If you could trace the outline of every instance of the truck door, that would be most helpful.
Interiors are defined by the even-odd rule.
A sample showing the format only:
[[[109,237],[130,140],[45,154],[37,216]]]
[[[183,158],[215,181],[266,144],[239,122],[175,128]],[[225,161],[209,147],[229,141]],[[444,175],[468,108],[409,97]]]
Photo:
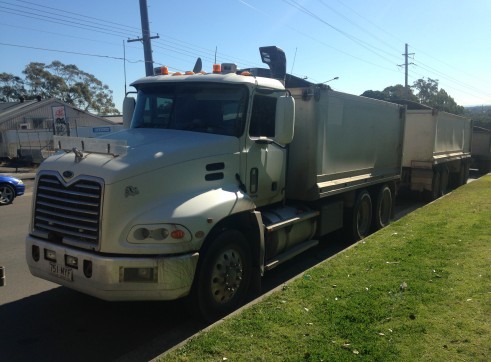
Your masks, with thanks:
[[[257,206],[261,206],[281,201],[283,197],[285,185],[286,163],[286,150],[282,147],[272,141],[275,135],[275,120],[276,104],[277,100],[276,95],[272,94],[268,95],[256,94],[253,100],[250,125],[248,135],[246,139],[247,159],[246,186],[248,194],[252,197]]]

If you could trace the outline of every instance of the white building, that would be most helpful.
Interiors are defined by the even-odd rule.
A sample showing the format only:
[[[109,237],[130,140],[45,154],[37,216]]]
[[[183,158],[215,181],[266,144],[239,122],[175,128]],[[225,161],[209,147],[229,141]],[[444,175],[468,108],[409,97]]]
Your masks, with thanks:
[[[121,129],[122,127],[102,117],[94,115],[56,99],[50,99],[42,100],[36,100],[13,102],[6,102],[0,103],[0,159],[11,158],[26,158],[36,163],[40,163],[53,148],[53,135],[77,136],[86,137],[95,137],[110,133]]]

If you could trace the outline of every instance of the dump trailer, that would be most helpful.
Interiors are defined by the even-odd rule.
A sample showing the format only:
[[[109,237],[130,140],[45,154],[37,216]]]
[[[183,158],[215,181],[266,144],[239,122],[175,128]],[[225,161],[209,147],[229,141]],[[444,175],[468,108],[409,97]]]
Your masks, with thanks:
[[[466,183],[469,175],[470,161],[471,154],[470,150],[472,133],[472,123],[470,119],[431,108],[417,103],[407,102],[406,122],[404,135],[403,168],[401,187],[423,193],[427,199],[433,200],[446,193],[449,189],[457,187]]]
[[[481,173],[485,174],[491,172],[491,130],[485,128],[474,126],[473,129],[472,145],[471,150],[471,156],[472,162],[471,167],[478,170]]]
[[[285,54],[278,47],[259,48],[262,59],[271,68],[238,70],[234,64],[215,65],[213,73],[205,74],[198,69],[187,74],[169,74],[167,68],[158,68],[159,75],[142,78],[132,84],[138,91],[137,100],[125,98],[124,119],[131,124],[128,129],[97,139],[58,137],[54,140],[59,152],[40,165],[36,178],[33,213],[26,245],[26,256],[31,274],[106,300],[168,300],[186,297],[191,309],[207,320],[218,318],[241,304],[251,291],[258,290],[264,273],[317,244],[322,237],[333,231],[344,229],[350,238],[359,239],[388,224],[392,214],[396,183],[400,180],[405,109],[399,105],[333,91],[324,84],[314,84],[287,74]]]

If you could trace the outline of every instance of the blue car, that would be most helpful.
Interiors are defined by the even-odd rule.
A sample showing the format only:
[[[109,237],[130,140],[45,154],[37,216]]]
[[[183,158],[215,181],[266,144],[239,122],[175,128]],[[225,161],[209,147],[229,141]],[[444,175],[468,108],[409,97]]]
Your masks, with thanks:
[[[12,203],[15,197],[23,195],[25,191],[25,186],[22,180],[16,178],[11,176],[0,175],[0,206],[7,205]]]

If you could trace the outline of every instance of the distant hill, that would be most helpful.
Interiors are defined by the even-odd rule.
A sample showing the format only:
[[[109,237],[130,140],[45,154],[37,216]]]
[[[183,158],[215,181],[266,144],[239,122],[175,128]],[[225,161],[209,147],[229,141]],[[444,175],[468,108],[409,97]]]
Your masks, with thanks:
[[[485,113],[491,111],[491,105],[481,105],[479,106],[470,106],[464,107],[466,111],[468,111],[471,113]]]
[[[465,111],[464,115],[472,118],[474,122],[474,125],[486,128],[491,129],[491,105],[483,105],[481,106],[475,106],[465,107]]]

